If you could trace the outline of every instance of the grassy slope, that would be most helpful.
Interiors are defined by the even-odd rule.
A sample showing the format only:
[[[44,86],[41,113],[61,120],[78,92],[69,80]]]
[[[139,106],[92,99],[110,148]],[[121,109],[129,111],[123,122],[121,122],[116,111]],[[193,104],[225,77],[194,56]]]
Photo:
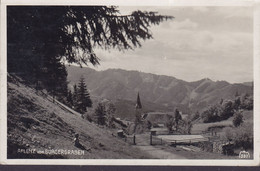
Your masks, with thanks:
[[[19,82],[13,81],[12,77],[8,76],[8,157],[13,158],[25,157],[34,158],[32,157],[49,158],[55,157],[64,158],[140,158],[150,158],[145,153],[139,154],[138,150],[133,148],[132,147],[116,137],[112,136],[112,132],[106,129],[103,129],[94,124],[82,119],[81,117],[74,115],[63,110],[59,107],[36,93],[34,89],[30,88]],[[74,146],[73,141],[75,133],[80,133],[80,143],[87,149],[92,149],[89,151],[85,151],[85,155],[81,156],[72,155],[60,156],[36,156],[28,155],[19,156],[17,153],[17,148],[22,148],[51,149],[57,149],[78,150],[78,148]]]
[[[233,126],[233,121],[234,117],[235,116],[229,118],[229,119],[218,122],[210,123],[203,123],[199,122],[193,125],[192,132],[194,134],[198,134],[202,132],[203,131],[208,131],[206,130],[210,127],[216,126],[231,127]],[[253,112],[252,110],[250,111],[245,110],[242,114],[243,115],[243,119],[244,123],[253,124]]]

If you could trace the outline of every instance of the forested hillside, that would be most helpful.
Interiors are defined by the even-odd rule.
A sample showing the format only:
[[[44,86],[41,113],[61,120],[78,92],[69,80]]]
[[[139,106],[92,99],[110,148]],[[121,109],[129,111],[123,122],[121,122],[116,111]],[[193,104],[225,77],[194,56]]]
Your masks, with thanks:
[[[82,68],[74,66],[67,66],[69,83],[70,89],[77,82],[81,76],[84,78],[89,89],[91,95],[105,98],[113,100],[121,99],[133,101],[136,101],[137,92],[139,92],[142,100],[166,107],[177,107],[186,113],[190,111],[202,111],[209,105],[213,105],[217,103],[222,99],[235,99],[235,93],[252,95],[253,93],[252,85],[238,84],[231,84],[225,81],[213,81],[209,79],[204,79],[194,82],[188,82],[172,77],[139,72],[137,71],[129,71],[118,69],[111,69],[103,71],[98,71],[88,68]]]

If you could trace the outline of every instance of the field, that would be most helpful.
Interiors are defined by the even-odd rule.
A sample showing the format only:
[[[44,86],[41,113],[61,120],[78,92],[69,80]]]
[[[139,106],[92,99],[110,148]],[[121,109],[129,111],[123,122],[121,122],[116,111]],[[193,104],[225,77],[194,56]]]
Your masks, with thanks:
[[[200,134],[205,131],[208,131],[208,128],[213,127],[230,127],[234,124],[232,124],[232,120],[225,120],[225,121],[210,123],[200,123],[194,124],[191,132],[193,134]]]
[[[220,128],[218,132],[220,133],[222,128],[227,127],[233,127],[233,117],[232,117],[228,119],[223,121],[210,123],[201,123],[203,122],[195,123],[193,126],[191,132],[193,134],[200,134],[205,131],[209,131],[208,129],[213,127],[218,128]],[[245,110],[243,113],[243,119],[245,123],[252,124],[253,122],[253,111],[249,111]]]

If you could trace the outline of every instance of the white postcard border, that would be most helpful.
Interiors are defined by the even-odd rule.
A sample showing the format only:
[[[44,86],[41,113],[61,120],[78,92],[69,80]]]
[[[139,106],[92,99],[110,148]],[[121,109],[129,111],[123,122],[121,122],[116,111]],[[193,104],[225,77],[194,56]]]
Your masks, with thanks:
[[[48,165],[154,165],[175,166],[173,165],[181,166],[199,166],[203,165],[214,166],[254,166],[259,165],[260,152],[259,154],[260,142],[259,132],[260,130],[260,115],[259,117],[260,92],[259,88],[260,84],[260,34],[260,0],[206,0],[198,0],[194,1],[182,0],[171,0],[165,1],[161,0],[145,0],[141,1],[135,0],[81,0],[76,1],[70,0],[57,0],[53,1],[49,0],[2,0],[1,5],[1,47],[0,70],[0,96],[1,100],[0,107],[1,114],[0,121],[0,164],[17,165],[37,165],[41,164]],[[131,6],[254,6],[254,160],[236,160],[224,159],[220,160],[216,159],[212,160],[208,160],[202,159],[198,160],[188,159],[185,160],[181,159],[166,159],[168,160],[161,159],[157,160],[149,159],[133,159],[129,160],[121,159],[47,159],[7,159],[7,83],[7,58],[7,53],[6,44],[7,40],[6,27],[6,6],[9,5],[100,5],[102,4],[108,5]]]

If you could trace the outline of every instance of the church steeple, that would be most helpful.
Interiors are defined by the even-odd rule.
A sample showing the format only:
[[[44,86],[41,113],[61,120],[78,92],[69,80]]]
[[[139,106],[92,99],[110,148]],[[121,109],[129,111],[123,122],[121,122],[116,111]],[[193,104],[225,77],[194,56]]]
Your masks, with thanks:
[[[139,92],[138,92],[136,105],[136,109],[141,109],[142,107],[141,101],[139,96]]]

